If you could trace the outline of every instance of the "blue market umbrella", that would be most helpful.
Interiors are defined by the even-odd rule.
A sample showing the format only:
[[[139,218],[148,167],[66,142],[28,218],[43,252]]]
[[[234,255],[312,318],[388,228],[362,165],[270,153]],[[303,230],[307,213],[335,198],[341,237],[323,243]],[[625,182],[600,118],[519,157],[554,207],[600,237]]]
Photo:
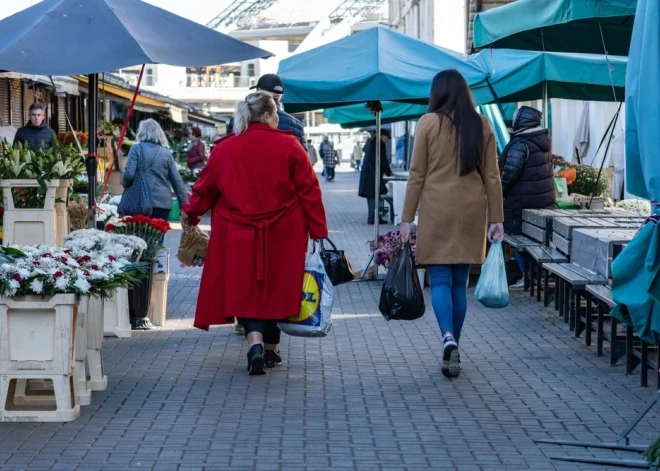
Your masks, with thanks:
[[[660,106],[660,64],[657,60],[660,56],[660,2],[656,0],[639,0],[630,50],[626,81],[626,184],[627,192],[652,201],[652,216],[612,264],[613,283],[612,288],[613,299],[618,305],[613,314],[620,320],[634,327],[640,338],[648,343],[655,344],[660,340],[660,227],[658,223],[660,216],[660,154],[657,143],[660,136],[660,122],[655,117]]]
[[[0,21],[0,70],[40,75],[89,75],[89,124],[94,127],[98,116],[98,73],[140,64],[155,63],[193,67],[221,64],[273,56],[269,52],[246,44],[211,29],[138,0],[46,0]],[[89,180],[89,226],[95,226],[96,176],[97,165],[96,152],[96,132],[90,132],[89,153],[86,162]]]
[[[146,63],[162,63],[175,66],[198,67],[268,57],[272,54],[201,25],[139,0],[46,0],[0,21],[0,69],[28,74],[53,75],[93,74]]]

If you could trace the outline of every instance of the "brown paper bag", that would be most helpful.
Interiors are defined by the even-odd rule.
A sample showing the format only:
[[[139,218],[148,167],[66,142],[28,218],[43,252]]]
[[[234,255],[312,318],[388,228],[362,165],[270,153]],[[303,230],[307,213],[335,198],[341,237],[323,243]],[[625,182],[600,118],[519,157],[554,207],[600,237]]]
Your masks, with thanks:
[[[209,240],[209,236],[199,227],[190,225],[186,214],[182,211],[181,218],[182,232],[177,257],[181,264],[188,266],[199,265],[205,259]]]

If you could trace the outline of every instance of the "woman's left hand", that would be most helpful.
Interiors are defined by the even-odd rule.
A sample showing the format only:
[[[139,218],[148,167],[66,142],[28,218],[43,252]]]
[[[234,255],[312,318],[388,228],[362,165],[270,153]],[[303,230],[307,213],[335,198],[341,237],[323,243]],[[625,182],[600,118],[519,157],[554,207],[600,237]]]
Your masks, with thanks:
[[[488,232],[488,239],[491,243],[495,241],[502,241],[504,237],[504,229],[502,223],[491,223]]]

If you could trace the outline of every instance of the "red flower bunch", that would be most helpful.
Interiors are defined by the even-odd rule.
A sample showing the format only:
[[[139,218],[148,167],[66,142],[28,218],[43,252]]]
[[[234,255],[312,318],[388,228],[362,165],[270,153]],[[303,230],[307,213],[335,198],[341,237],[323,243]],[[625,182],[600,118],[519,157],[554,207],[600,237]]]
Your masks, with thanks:
[[[75,144],[76,141],[74,135],[77,136],[80,143],[83,147],[88,143],[89,137],[88,133],[75,131],[73,132],[58,133],[57,138],[59,142],[66,144]]]
[[[160,240],[171,228],[170,224],[164,220],[140,215],[121,218],[123,219],[114,224],[106,224],[105,228],[106,232],[109,232],[140,237],[147,243],[147,250],[142,253],[142,260],[153,260],[160,245]]]

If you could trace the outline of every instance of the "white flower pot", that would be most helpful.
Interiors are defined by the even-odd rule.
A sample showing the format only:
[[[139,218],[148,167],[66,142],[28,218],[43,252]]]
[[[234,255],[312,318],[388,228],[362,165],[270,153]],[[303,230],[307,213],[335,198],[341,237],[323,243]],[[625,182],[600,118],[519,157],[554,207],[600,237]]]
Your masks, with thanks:
[[[103,307],[104,301],[98,298],[90,298],[87,320],[87,352],[86,359],[90,375],[89,386],[92,391],[102,391],[106,389],[107,385],[107,378],[104,374],[101,349],[103,340]]]
[[[128,289],[120,287],[112,297],[104,301],[103,315],[104,319],[104,336],[115,336],[121,338],[130,338],[132,334],[129,313]]]
[[[167,291],[168,287],[169,273],[165,272],[166,273],[154,273],[152,279],[152,291],[150,307],[148,316],[154,326],[163,326],[166,320],[167,300]]]
[[[77,403],[82,406],[91,405],[91,390],[88,383],[85,365],[86,365],[87,347],[87,320],[90,300],[89,296],[81,296],[79,301],[75,335],[76,343],[74,371],[74,391]]]
[[[0,297],[0,422],[62,422],[73,421],[79,416],[80,407],[73,392],[74,379],[73,375],[76,345],[76,330],[78,319],[78,297],[73,294],[59,294],[48,298],[33,296],[12,298]],[[47,399],[42,396],[38,401],[19,401],[16,392],[26,385],[31,379],[46,384],[52,383],[51,408],[42,405]]]
[[[3,220],[3,245],[8,246],[13,244],[28,245],[46,245],[57,246],[57,214],[55,209],[56,191],[61,185],[59,180],[46,181],[47,190],[43,208],[33,209],[15,208],[12,193],[12,188],[39,188],[38,180],[0,180],[0,185],[2,189],[5,212]]]
[[[55,203],[56,219],[56,247],[62,247],[64,243],[64,238],[70,233],[70,223],[69,214],[67,208],[69,202],[68,199],[68,189],[72,182],[72,180],[66,180],[58,180],[59,185],[56,189]]]

